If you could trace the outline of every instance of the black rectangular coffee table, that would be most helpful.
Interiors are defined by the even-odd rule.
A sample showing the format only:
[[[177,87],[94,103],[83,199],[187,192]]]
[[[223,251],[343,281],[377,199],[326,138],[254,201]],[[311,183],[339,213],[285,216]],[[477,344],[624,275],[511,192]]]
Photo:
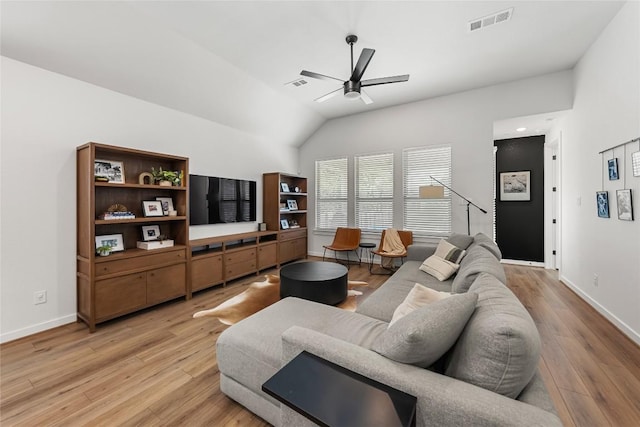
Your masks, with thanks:
[[[305,351],[298,355],[262,385],[262,390],[286,405],[319,425],[333,427],[382,426],[386,427],[399,426],[415,426],[416,397],[360,375]]]

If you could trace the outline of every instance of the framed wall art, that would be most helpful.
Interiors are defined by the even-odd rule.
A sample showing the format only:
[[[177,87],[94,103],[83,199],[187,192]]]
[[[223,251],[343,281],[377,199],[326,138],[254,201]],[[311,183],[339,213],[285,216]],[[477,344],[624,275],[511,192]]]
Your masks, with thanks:
[[[97,181],[106,181],[110,183],[125,184],[124,173],[124,166],[122,161],[104,160],[95,159],[94,162],[94,176]]]
[[[162,205],[163,215],[167,216],[168,214],[169,216],[169,212],[174,210],[173,201],[171,197],[156,197],[156,201],[160,201]]]
[[[631,154],[632,166],[633,176],[636,177],[640,177],[640,151]]]
[[[291,210],[298,210],[297,200],[287,200],[287,205],[290,211]]]
[[[598,217],[603,218],[610,218],[609,209],[608,191],[598,191],[596,193],[597,207],[597,211]]]
[[[95,243],[97,248],[105,246],[111,246],[111,252],[124,251],[124,247],[123,236],[122,234],[114,234],[110,235],[103,235],[95,236]]]
[[[519,171],[515,172],[506,172],[500,173],[500,201],[530,201],[531,197],[530,190],[531,192],[531,184],[530,171]]]
[[[289,225],[288,220],[284,219],[280,219],[281,229],[289,229]]]
[[[618,219],[628,221],[633,221],[633,211],[632,196],[631,189],[616,190],[617,205],[618,215]]]
[[[608,159],[608,170],[609,180],[617,180],[619,179],[618,170],[618,158]]]
[[[282,192],[286,193],[290,192],[290,190],[287,183],[282,182],[280,183],[281,191]]]

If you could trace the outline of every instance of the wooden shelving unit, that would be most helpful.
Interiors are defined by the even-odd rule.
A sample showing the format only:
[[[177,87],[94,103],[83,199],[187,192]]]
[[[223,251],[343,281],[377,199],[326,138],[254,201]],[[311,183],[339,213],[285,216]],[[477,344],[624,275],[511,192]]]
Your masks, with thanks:
[[[268,230],[278,231],[278,264],[279,264],[307,257],[307,179],[296,175],[274,172],[263,174],[263,218]],[[289,200],[294,200],[298,209],[289,209]],[[286,221],[288,228],[283,227],[282,221]]]
[[[191,291],[195,292],[219,284],[225,285],[230,280],[251,274],[257,274],[262,270],[277,265],[277,232],[269,231],[261,232],[252,232],[235,234],[192,240],[190,244],[191,262]]]
[[[77,148],[77,317],[87,323],[92,333],[98,323],[178,297],[191,297],[188,285],[187,251],[189,243],[188,208],[188,158],[107,145],[92,142]],[[150,172],[152,167],[166,170],[183,171],[184,178],[181,186],[166,187],[149,184],[139,184],[138,176],[144,172]],[[94,178],[94,163],[96,159],[122,162],[124,169],[124,183],[96,182]],[[137,241],[142,240],[141,225],[159,225],[160,233],[175,241],[173,247],[151,250],[137,249]],[[171,197],[178,216],[143,217],[142,201],[153,200],[157,197]],[[101,257],[96,255],[95,236],[121,234],[124,242],[124,251]],[[101,220],[97,217],[114,204],[122,204],[137,217],[133,219]]]

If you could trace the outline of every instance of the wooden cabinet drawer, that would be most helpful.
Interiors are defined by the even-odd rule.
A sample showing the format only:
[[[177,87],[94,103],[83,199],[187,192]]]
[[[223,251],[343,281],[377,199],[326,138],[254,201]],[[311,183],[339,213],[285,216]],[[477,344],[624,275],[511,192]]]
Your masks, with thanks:
[[[222,255],[215,256],[211,256],[195,258],[192,258],[191,267],[191,283],[192,291],[196,291],[207,287],[214,284],[221,283],[223,280],[223,270]]]
[[[247,248],[249,249],[240,250],[233,252],[225,254],[224,259],[225,265],[233,264],[238,263],[244,263],[248,261],[254,261],[255,266],[256,254],[256,248]]]
[[[169,300],[186,294],[186,268],[185,264],[177,264],[170,266],[156,269],[147,272],[147,292],[146,296],[147,302],[150,305]]]
[[[302,229],[298,230],[293,230],[282,232],[280,232],[280,236],[279,237],[281,241],[291,240],[306,237],[306,229]]]
[[[146,305],[146,286],[147,276],[145,272],[140,273],[131,274],[115,278],[96,281],[95,285],[96,319],[99,320],[130,312],[143,307]]]
[[[280,263],[285,262],[296,259],[303,258],[306,256],[306,238],[300,238],[293,240],[289,240],[281,242],[279,246],[279,253]]]
[[[142,269],[151,268],[155,265],[167,264],[173,262],[185,261],[185,250],[181,248],[181,250],[151,254],[143,256],[130,258],[96,263],[96,277],[114,274],[116,274],[128,271]]]
[[[277,264],[277,245],[274,241],[273,243],[261,245],[258,249],[258,268],[261,269],[272,266]]]
[[[255,251],[254,254],[254,258],[250,260],[239,262],[232,264],[225,264],[225,280],[229,280],[234,278],[243,276],[251,273],[255,273],[256,269],[256,264]]]

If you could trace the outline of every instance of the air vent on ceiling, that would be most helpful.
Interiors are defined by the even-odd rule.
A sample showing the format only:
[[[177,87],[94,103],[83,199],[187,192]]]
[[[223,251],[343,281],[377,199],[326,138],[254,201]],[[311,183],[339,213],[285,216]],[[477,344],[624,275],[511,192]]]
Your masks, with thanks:
[[[287,83],[285,83],[285,86],[289,85],[295,87],[299,87],[308,84],[308,83],[305,79],[301,78],[294,80]]]
[[[468,22],[468,31],[471,32],[479,30],[492,25],[505,22],[511,19],[513,12],[513,7],[484,17],[472,20]]]

